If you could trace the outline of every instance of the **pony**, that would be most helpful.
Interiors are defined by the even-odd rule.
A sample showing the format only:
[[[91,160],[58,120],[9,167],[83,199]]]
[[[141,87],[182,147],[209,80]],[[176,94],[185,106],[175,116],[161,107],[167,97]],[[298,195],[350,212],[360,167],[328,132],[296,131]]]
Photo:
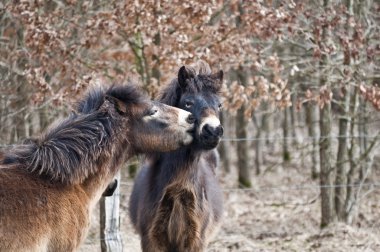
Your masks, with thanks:
[[[201,251],[205,249],[211,238],[217,230],[220,223],[223,210],[223,198],[216,174],[219,158],[216,148],[223,134],[223,128],[218,117],[221,106],[219,95],[223,80],[223,71],[212,74],[208,63],[200,61],[197,68],[183,66],[179,69],[178,78],[174,79],[162,92],[159,101],[169,105],[184,109],[192,113],[195,118],[194,140],[190,145],[184,146],[173,152],[162,153],[158,152],[148,154],[142,167],[135,180],[129,204],[130,218],[135,228],[141,237],[141,246],[143,251],[155,251],[159,252],[174,251]]]
[[[54,124],[40,136],[26,141],[4,151],[0,164],[0,251],[75,251],[86,236],[90,223],[90,216],[96,204],[107,187],[111,183],[121,164],[133,155],[145,152],[171,151],[191,143],[194,120],[191,113],[150,100],[134,85],[120,85],[107,88],[93,88],[79,103],[75,111],[66,118]]]

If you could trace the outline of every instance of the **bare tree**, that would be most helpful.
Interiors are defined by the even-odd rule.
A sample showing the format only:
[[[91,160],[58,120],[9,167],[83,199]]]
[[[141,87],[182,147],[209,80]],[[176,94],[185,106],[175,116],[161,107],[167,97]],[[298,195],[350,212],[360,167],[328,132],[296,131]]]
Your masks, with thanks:
[[[308,131],[308,135],[312,141],[311,148],[310,159],[311,157],[311,175],[312,179],[314,179],[318,178],[319,174],[319,156],[318,145],[319,145],[318,141],[319,137],[318,132],[318,121],[319,123],[318,114],[318,108],[316,103],[312,101],[309,101],[306,105],[306,118]]]
[[[337,158],[336,171],[336,185],[343,185],[347,184],[347,176],[349,168],[349,160],[348,153],[350,130],[350,123],[352,119],[352,115],[350,110],[351,86],[352,82],[347,82],[345,86],[345,95],[341,102],[339,125],[339,137]],[[345,186],[338,186],[335,191],[335,207],[338,219],[339,220],[344,221],[346,216],[345,204],[347,191]],[[346,4],[348,10],[347,13],[347,23],[353,16],[353,0],[348,0]],[[345,57],[344,61],[344,65],[348,67],[348,69],[351,64],[351,55],[348,47],[346,47]],[[347,24],[347,30],[349,36],[352,32],[349,24]]]
[[[243,104],[237,112],[236,119],[236,137],[243,140],[238,143],[237,146],[238,168],[239,174],[239,186],[244,187],[252,187],[251,177],[251,173],[249,164],[248,153],[248,149],[247,142],[243,139],[247,139],[248,134],[247,133],[247,119],[245,115],[245,107]],[[247,75],[243,68],[239,67],[237,71],[237,76],[239,81],[241,85],[245,86],[247,82]]]
[[[332,157],[332,148],[331,137],[332,125],[331,102],[325,102],[320,109],[320,138],[321,136],[320,145],[320,174],[321,196],[321,227],[325,227],[336,220],[334,204],[334,178],[335,174]],[[325,68],[329,65],[329,57],[327,53],[323,53],[319,65],[321,75],[320,78],[320,85],[323,91],[323,95],[327,100],[331,94],[331,84],[328,78],[328,72]],[[329,27],[326,24],[322,29],[321,42],[323,46],[327,47],[331,36]],[[327,8],[331,8],[330,0],[323,0],[323,7],[327,12]]]
[[[289,148],[290,130],[290,110],[289,108],[285,108],[283,112],[283,122],[282,126],[283,130],[283,160],[284,162],[288,162],[291,160],[291,156]]]

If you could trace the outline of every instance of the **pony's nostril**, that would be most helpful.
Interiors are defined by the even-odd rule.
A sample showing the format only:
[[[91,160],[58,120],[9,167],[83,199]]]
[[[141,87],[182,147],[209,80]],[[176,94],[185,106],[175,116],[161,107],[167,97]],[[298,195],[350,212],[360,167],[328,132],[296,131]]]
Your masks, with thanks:
[[[203,126],[202,133],[209,136],[220,137],[223,135],[224,130],[222,126],[221,125],[216,127],[216,128],[213,127],[207,124]]]
[[[216,133],[219,137],[223,136],[224,130],[222,126],[218,126],[216,129]]]
[[[186,120],[189,124],[193,124],[194,123],[196,119],[195,118],[191,113],[187,118]]]
[[[212,127],[210,125],[206,124],[206,126],[205,124],[202,131],[206,134],[209,135],[213,135],[212,132],[213,134]]]

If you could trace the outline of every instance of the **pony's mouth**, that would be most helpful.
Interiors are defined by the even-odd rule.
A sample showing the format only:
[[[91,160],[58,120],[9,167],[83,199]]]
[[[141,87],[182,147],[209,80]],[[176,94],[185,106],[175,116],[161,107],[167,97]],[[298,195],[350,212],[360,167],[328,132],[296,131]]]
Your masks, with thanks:
[[[193,128],[188,129],[186,132],[190,134],[194,135],[196,131],[195,127],[191,127]]]
[[[221,139],[220,137],[217,137],[205,135],[200,135],[199,140],[199,142],[202,148],[206,150],[210,150],[216,148],[218,145]]]
[[[186,135],[183,141],[183,145],[188,145],[193,142],[194,138],[194,128],[190,128],[192,129],[187,130],[185,134],[186,134]]]

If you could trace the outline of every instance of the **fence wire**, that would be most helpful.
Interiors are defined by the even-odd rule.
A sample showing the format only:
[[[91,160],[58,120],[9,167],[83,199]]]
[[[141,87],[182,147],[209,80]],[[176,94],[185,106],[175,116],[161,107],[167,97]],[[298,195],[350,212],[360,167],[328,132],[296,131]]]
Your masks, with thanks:
[[[376,183],[341,184],[325,185],[307,185],[301,184],[303,185],[285,186],[267,186],[252,188],[240,188],[236,187],[227,188],[223,188],[222,191],[227,192],[241,191],[246,192],[251,192],[274,191],[276,190],[281,191],[304,190],[328,188],[371,188],[380,187],[380,182]],[[15,188],[9,189],[0,189],[0,191],[8,191],[23,190],[27,190],[30,188],[21,188],[13,189]],[[133,183],[125,182],[119,182],[119,185],[123,185],[129,187],[133,187]],[[113,194],[113,196],[121,196],[124,194]]]
[[[269,137],[264,137],[256,138],[258,137],[244,138],[232,138],[226,137],[221,139],[221,141],[239,142],[242,141],[252,141],[267,140],[274,141],[293,140],[314,140],[335,139],[344,139],[342,138],[353,139],[359,138],[361,139],[365,138],[366,139],[375,139],[380,137],[377,135],[371,135],[373,136],[365,135],[356,135],[352,136],[336,135],[331,135],[333,136],[323,137],[318,136],[316,137],[275,137],[277,136]]]
[[[334,139],[340,139],[344,138],[351,139],[376,139],[380,137],[380,135],[355,135],[351,136],[339,135],[332,135],[330,136],[324,137],[318,136],[314,137],[308,136],[307,137],[301,136],[295,136],[283,137],[279,136],[265,137],[255,137],[241,138],[225,137],[221,139],[221,141],[226,142],[231,142],[250,141],[268,140],[273,141],[294,140],[302,141],[303,140],[313,140]],[[18,145],[20,144],[0,144],[0,148],[10,148]]]
[[[344,184],[322,185],[307,185],[301,184],[303,185],[285,186],[268,186],[253,188],[227,188],[221,189],[225,192],[243,191],[244,192],[257,192],[266,191],[277,190],[282,191],[303,190],[315,189],[328,188],[363,188],[380,187],[380,182],[376,183],[366,183],[348,184]],[[134,183],[123,182],[118,183],[122,185],[124,185],[128,187],[132,187]]]

